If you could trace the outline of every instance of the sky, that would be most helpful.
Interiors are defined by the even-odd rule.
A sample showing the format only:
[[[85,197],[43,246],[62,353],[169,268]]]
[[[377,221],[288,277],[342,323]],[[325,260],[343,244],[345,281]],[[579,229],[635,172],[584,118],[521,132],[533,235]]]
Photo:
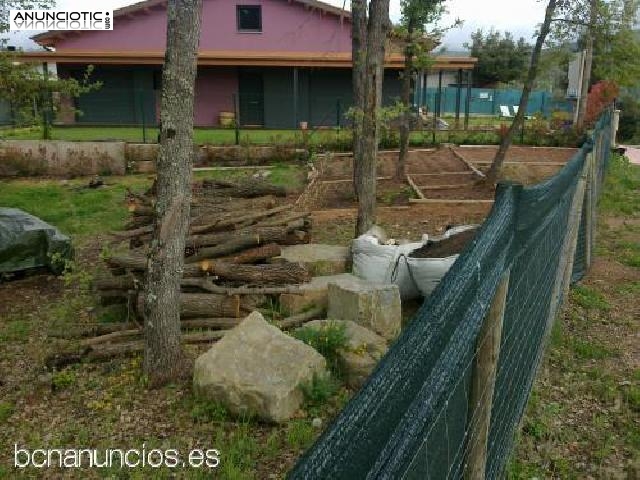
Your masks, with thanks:
[[[544,19],[545,2],[538,0],[445,0],[449,12],[443,20],[443,25],[451,25],[457,17],[464,22],[462,27],[450,31],[444,39],[443,44],[450,50],[461,50],[464,43],[470,41],[470,34],[480,28],[487,30],[493,28],[503,31],[507,30],[513,33],[516,38],[522,36],[531,43],[537,25]],[[135,0],[99,0],[94,2],[95,8],[114,9],[136,2]],[[56,9],[77,9],[87,5],[86,0],[58,0]],[[400,0],[391,0],[391,7],[390,14],[393,21],[398,21],[400,17]],[[339,6],[343,6],[344,0],[323,0],[329,3]],[[347,9],[351,1],[346,0]]]

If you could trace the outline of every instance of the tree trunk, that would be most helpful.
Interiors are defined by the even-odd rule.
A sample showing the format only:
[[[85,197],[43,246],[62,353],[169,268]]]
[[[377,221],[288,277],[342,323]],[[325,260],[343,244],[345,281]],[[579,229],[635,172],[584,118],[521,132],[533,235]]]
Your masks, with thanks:
[[[539,60],[542,48],[546,38],[549,33],[552,19],[556,6],[557,0],[549,0],[546,10],[545,17],[532,54],[530,66],[521,97],[518,111],[507,133],[502,141],[491,166],[486,176],[486,182],[495,183],[501,171],[508,150],[511,145],[514,134],[523,126],[530,93],[537,75]]]
[[[366,49],[367,15],[367,0],[352,0],[352,75],[354,107],[353,108],[353,177],[354,191],[359,199],[359,181],[362,164],[362,149],[363,115],[365,104],[364,98],[365,92],[367,54]]]
[[[158,159],[157,180],[157,199],[155,207],[155,220],[144,295],[145,340],[144,345],[144,372],[152,386],[162,385],[185,374],[185,359],[180,342],[180,281],[183,275],[185,240],[189,227],[193,154],[194,89],[197,67],[197,57],[201,24],[202,0],[169,0],[167,6],[167,39],[162,84],[160,147]]]
[[[576,129],[580,132],[584,127],[585,119],[587,110],[588,96],[591,79],[594,43],[593,38],[597,12],[597,0],[591,0],[590,5],[590,23],[586,38],[584,67],[576,120]]]
[[[358,163],[357,176],[355,180],[358,199],[358,211],[356,229],[356,236],[363,234],[374,225],[376,214],[376,179],[379,125],[378,112],[381,106],[382,86],[384,71],[385,49],[387,34],[390,28],[389,11],[389,0],[371,0],[369,7],[369,16],[367,28],[366,51],[366,66],[364,84],[364,103],[359,161],[354,156],[354,162]]]
[[[413,18],[410,18],[407,27],[407,43],[405,49],[405,59],[402,83],[402,103],[405,110],[402,119],[400,127],[400,148],[395,177],[397,181],[404,181],[406,174],[406,161],[409,149],[409,145],[411,128],[411,105],[412,107],[411,95],[412,91],[411,86],[411,80],[413,69],[413,58],[414,54],[413,43],[413,36],[415,27]]]

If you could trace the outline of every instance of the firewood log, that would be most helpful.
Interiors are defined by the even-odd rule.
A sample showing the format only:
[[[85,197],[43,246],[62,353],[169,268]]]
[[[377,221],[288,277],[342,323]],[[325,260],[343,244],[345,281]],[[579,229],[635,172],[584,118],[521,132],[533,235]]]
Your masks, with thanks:
[[[218,295],[209,293],[205,294],[193,293],[181,293],[180,298],[180,318],[183,319],[212,317],[212,318],[225,317],[233,317],[237,318],[241,316],[241,304],[239,295],[234,296]],[[138,295],[137,308],[139,314],[143,312],[144,302],[143,295]]]
[[[311,275],[309,271],[304,265],[295,263],[286,263],[259,265],[243,265],[223,263],[212,260],[200,261],[200,268],[210,274],[215,275],[222,279],[253,285],[285,285],[298,284],[307,282],[311,279]]]
[[[202,181],[202,188],[206,190],[207,195],[249,198],[258,197],[266,195],[274,195],[278,197],[285,197],[287,194],[286,188],[282,187],[271,185],[258,181],[247,182],[240,184],[233,183],[225,181],[212,179]]]

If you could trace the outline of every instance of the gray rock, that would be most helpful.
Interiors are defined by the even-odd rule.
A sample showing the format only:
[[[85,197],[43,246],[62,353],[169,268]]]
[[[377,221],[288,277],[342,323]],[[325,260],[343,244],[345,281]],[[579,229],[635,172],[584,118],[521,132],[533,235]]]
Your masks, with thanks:
[[[343,279],[335,283],[329,284],[328,293],[328,317],[352,321],[373,331],[388,340],[394,339],[400,332],[402,319],[401,312],[401,302],[399,289],[397,285],[376,283],[370,282],[353,277],[348,279]]]
[[[348,247],[336,245],[314,244],[301,244],[291,246],[283,247],[281,253],[281,258],[293,263],[302,263],[311,271],[312,275],[332,275],[344,273],[350,268],[351,259]]]
[[[280,297],[280,304],[288,314],[295,314],[300,313],[310,308],[315,307],[327,308],[328,302],[328,284],[338,282],[356,277],[351,274],[345,274],[321,276],[315,277],[308,283],[302,284],[298,287],[301,293],[289,294],[282,294]]]
[[[254,312],[227,334],[208,351],[196,360],[194,371],[194,390],[201,395],[223,404],[234,414],[254,414],[267,421],[276,422],[283,422],[291,418],[302,405],[303,397],[298,385],[311,381],[314,375],[326,375],[326,363],[324,358],[311,347],[283,333],[276,327],[266,322],[260,313]]]
[[[338,352],[340,364],[343,369],[345,380],[350,387],[356,389],[360,388],[369,376],[379,361],[385,354],[387,350],[387,343],[383,338],[370,330],[351,321],[335,320],[316,320],[305,324],[305,328],[321,329],[326,328],[330,325],[344,325],[347,338],[347,343],[346,347]]]

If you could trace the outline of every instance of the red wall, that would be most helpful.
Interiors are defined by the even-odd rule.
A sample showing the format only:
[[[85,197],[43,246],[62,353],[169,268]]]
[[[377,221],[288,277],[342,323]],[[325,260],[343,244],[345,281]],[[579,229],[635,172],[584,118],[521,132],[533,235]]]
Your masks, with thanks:
[[[200,67],[198,71],[196,82],[195,99],[195,106],[194,121],[196,126],[207,126],[219,124],[219,112],[226,111],[234,112],[234,107],[232,97],[238,90],[238,80],[237,69],[234,67],[210,67],[212,68]]]
[[[342,24],[337,16],[310,9],[301,4],[287,0],[204,0],[200,47],[200,51],[259,51],[294,52],[351,52],[350,22],[346,21]],[[87,31],[59,40],[56,46],[57,51],[164,51],[166,39],[166,10],[157,8],[145,13],[135,14],[131,16],[114,18],[114,29],[110,31]],[[238,33],[236,27],[236,4],[262,5],[263,33]]]

